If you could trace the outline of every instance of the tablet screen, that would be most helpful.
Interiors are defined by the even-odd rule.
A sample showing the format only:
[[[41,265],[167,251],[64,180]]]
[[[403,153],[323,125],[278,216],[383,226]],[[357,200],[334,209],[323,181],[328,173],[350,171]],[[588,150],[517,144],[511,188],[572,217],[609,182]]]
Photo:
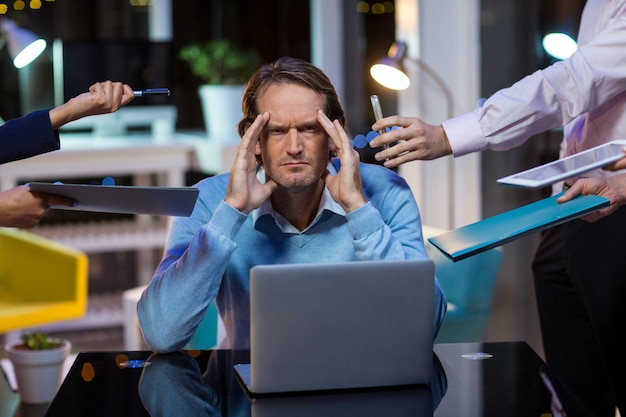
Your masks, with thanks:
[[[626,140],[616,140],[591,149],[527,170],[505,177],[498,179],[497,182],[501,184],[530,188],[539,188],[580,174],[607,165],[620,159],[626,156],[621,150],[626,144]]]

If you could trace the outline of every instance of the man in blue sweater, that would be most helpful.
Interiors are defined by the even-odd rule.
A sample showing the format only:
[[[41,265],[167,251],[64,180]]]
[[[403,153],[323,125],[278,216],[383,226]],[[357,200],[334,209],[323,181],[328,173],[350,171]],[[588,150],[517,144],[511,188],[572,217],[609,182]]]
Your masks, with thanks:
[[[120,82],[105,81],[93,84],[89,90],[50,110],[35,111],[23,117],[12,119],[0,125],[0,164],[26,158],[60,149],[60,143],[58,129],[69,122],[88,116],[114,112],[135,98],[131,87]],[[0,192],[0,227],[31,228],[37,224],[51,205],[73,205],[72,199],[53,195],[38,193],[32,193],[23,185]]]
[[[194,335],[211,302],[215,300],[227,334],[222,346],[229,348],[249,348],[249,271],[254,265],[285,263],[320,263],[393,259],[427,259],[418,207],[406,182],[393,172],[381,166],[361,164],[345,130],[346,120],[334,88],[324,73],[308,62],[292,58],[282,58],[273,63],[262,66],[250,79],[243,97],[243,117],[238,127],[241,141],[230,173],[208,178],[198,183],[199,197],[192,216],[174,219],[163,258],[137,306],[144,339],[155,352],[169,352],[182,349]],[[439,284],[435,282],[435,335],[445,314],[446,301]]]

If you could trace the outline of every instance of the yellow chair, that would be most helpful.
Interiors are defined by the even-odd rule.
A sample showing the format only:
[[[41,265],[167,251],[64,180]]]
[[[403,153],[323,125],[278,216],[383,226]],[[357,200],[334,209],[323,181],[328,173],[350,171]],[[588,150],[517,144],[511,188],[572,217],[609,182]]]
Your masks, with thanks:
[[[87,301],[88,271],[88,259],[85,253],[25,231],[14,229],[0,228],[0,333],[11,331],[27,327],[38,326],[64,320],[79,318],[85,314]]]

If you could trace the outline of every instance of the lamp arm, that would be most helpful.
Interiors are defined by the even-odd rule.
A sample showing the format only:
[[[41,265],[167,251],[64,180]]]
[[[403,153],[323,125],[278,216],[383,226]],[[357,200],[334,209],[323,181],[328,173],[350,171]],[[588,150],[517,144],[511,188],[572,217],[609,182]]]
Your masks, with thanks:
[[[416,65],[423,71],[430,76],[432,80],[436,83],[446,97],[447,107],[447,120],[453,117],[453,112],[454,107],[453,96],[450,89],[440,76],[430,67],[424,62],[418,59],[405,56],[404,59]]]

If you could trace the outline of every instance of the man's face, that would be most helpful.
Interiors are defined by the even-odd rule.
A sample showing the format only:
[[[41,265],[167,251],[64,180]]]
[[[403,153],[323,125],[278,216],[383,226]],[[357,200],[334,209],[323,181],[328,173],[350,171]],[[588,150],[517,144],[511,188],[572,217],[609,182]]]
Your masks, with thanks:
[[[267,177],[272,179],[280,186],[293,189],[304,188],[318,184],[325,172],[329,157],[329,140],[326,133],[317,120],[317,111],[324,108],[324,97],[317,94],[311,89],[295,84],[276,84],[268,87],[257,101],[257,106],[260,113],[269,112],[270,117],[257,146],[257,154],[261,155]]]

